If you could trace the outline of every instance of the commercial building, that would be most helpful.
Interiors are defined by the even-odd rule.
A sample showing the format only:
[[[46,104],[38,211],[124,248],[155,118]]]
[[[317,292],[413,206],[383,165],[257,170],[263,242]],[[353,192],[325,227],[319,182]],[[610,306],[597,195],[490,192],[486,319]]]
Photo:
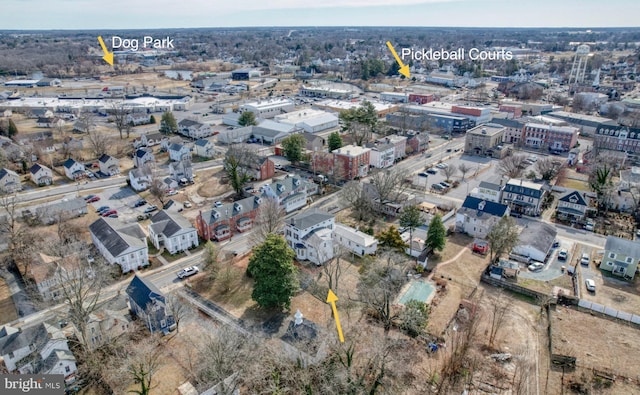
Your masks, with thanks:
[[[332,151],[334,158],[334,172],[338,172],[342,175],[339,178],[350,180],[359,177],[365,177],[368,173],[370,162],[371,149],[352,145],[348,145],[336,150]]]
[[[476,127],[468,131],[465,138],[464,150],[465,154],[481,156],[488,156],[496,158],[501,158],[507,155],[508,150],[504,149],[502,145],[505,127],[497,124],[485,124]]]
[[[337,128],[339,123],[338,116],[328,112],[312,109],[306,109],[302,110],[296,111],[274,116],[274,121],[281,123],[290,125],[303,130],[309,133],[317,133]]]
[[[522,144],[527,147],[538,149],[545,149],[550,151],[563,152],[567,152],[576,145],[578,139],[579,129],[571,126],[557,126],[534,123],[526,123],[522,133]]]
[[[290,100],[286,99],[273,99],[275,100],[270,100],[246,103],[240,106],[239,111],[244,112],[249,111],[254,113],[256,117],[268,119],[269,118],[273,118],[278,115],[293,111],[295,107],[294,103]]]

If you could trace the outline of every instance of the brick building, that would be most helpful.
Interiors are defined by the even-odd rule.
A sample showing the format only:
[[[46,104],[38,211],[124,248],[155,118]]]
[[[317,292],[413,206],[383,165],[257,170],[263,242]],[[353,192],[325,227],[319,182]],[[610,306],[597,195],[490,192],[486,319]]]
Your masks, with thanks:
[[[199,236],[205,240],[213,240],[222,241],[231,238],[233,234],[245,232],[251,229],[256,215],[262,199],[255,196],[251,196],[244,199],[231,203],[226,203],[219,207],[213,207],[209,210],[205,211],[200,211],[196,219],[196,228]]]

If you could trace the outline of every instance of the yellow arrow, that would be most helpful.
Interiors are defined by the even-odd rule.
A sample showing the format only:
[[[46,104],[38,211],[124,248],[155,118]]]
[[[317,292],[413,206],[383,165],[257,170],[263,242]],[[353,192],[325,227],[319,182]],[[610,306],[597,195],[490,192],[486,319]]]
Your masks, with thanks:
[[[98,40],[102,49],[105,54],[103,58],[106,62],[112,66],[114,61],[114,56],[112,52],[109,52],[101,36],[98,36]]]
[[[338,331],[339,339],[341,343],[344,343],[344,339],[340,322],[335,302],[339,299],[331,289],[328,292],[327,303],[330,303],[332,307],[333,314],[335,318],[337,330]]]
[[[399,73],[403,75],[408,79],[410,78],[410,74],[409,67],[408,65],[404,65],[402,61],[389,41],[388,40],[386,44],[392,53],[395,59],[399,65],[400,66]]]

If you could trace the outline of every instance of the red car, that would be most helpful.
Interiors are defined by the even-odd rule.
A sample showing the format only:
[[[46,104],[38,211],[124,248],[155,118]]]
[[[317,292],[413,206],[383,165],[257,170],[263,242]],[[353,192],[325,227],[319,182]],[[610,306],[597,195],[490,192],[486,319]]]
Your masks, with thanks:
[[[99,196],[95,196],[87,200],[88,203],[91,203],[96,202],[100,200],[100,197]]]
[[[106,213],[101,214],[102,217],[107,217],[113,215],[117,215],[117,210],[110,210],[108,211],[104,212]]]

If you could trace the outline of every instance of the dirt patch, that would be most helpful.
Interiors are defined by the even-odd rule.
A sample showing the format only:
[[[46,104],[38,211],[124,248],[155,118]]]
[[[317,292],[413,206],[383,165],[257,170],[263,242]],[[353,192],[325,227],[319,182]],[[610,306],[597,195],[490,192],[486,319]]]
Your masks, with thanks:
[[[10,290],[5,281],[1,276],[0,279],[0,324],[8,323],[18,318],[17,313],[11,294]]]
[[[222,184],[221,180],[224,175],[224,171],[221,169],[216,169],[200,172],[198,174],[198,180],[201,185],[197,188],[197,193],[200,197],[209,198],[217,197],[233,190],[229,184]]]

